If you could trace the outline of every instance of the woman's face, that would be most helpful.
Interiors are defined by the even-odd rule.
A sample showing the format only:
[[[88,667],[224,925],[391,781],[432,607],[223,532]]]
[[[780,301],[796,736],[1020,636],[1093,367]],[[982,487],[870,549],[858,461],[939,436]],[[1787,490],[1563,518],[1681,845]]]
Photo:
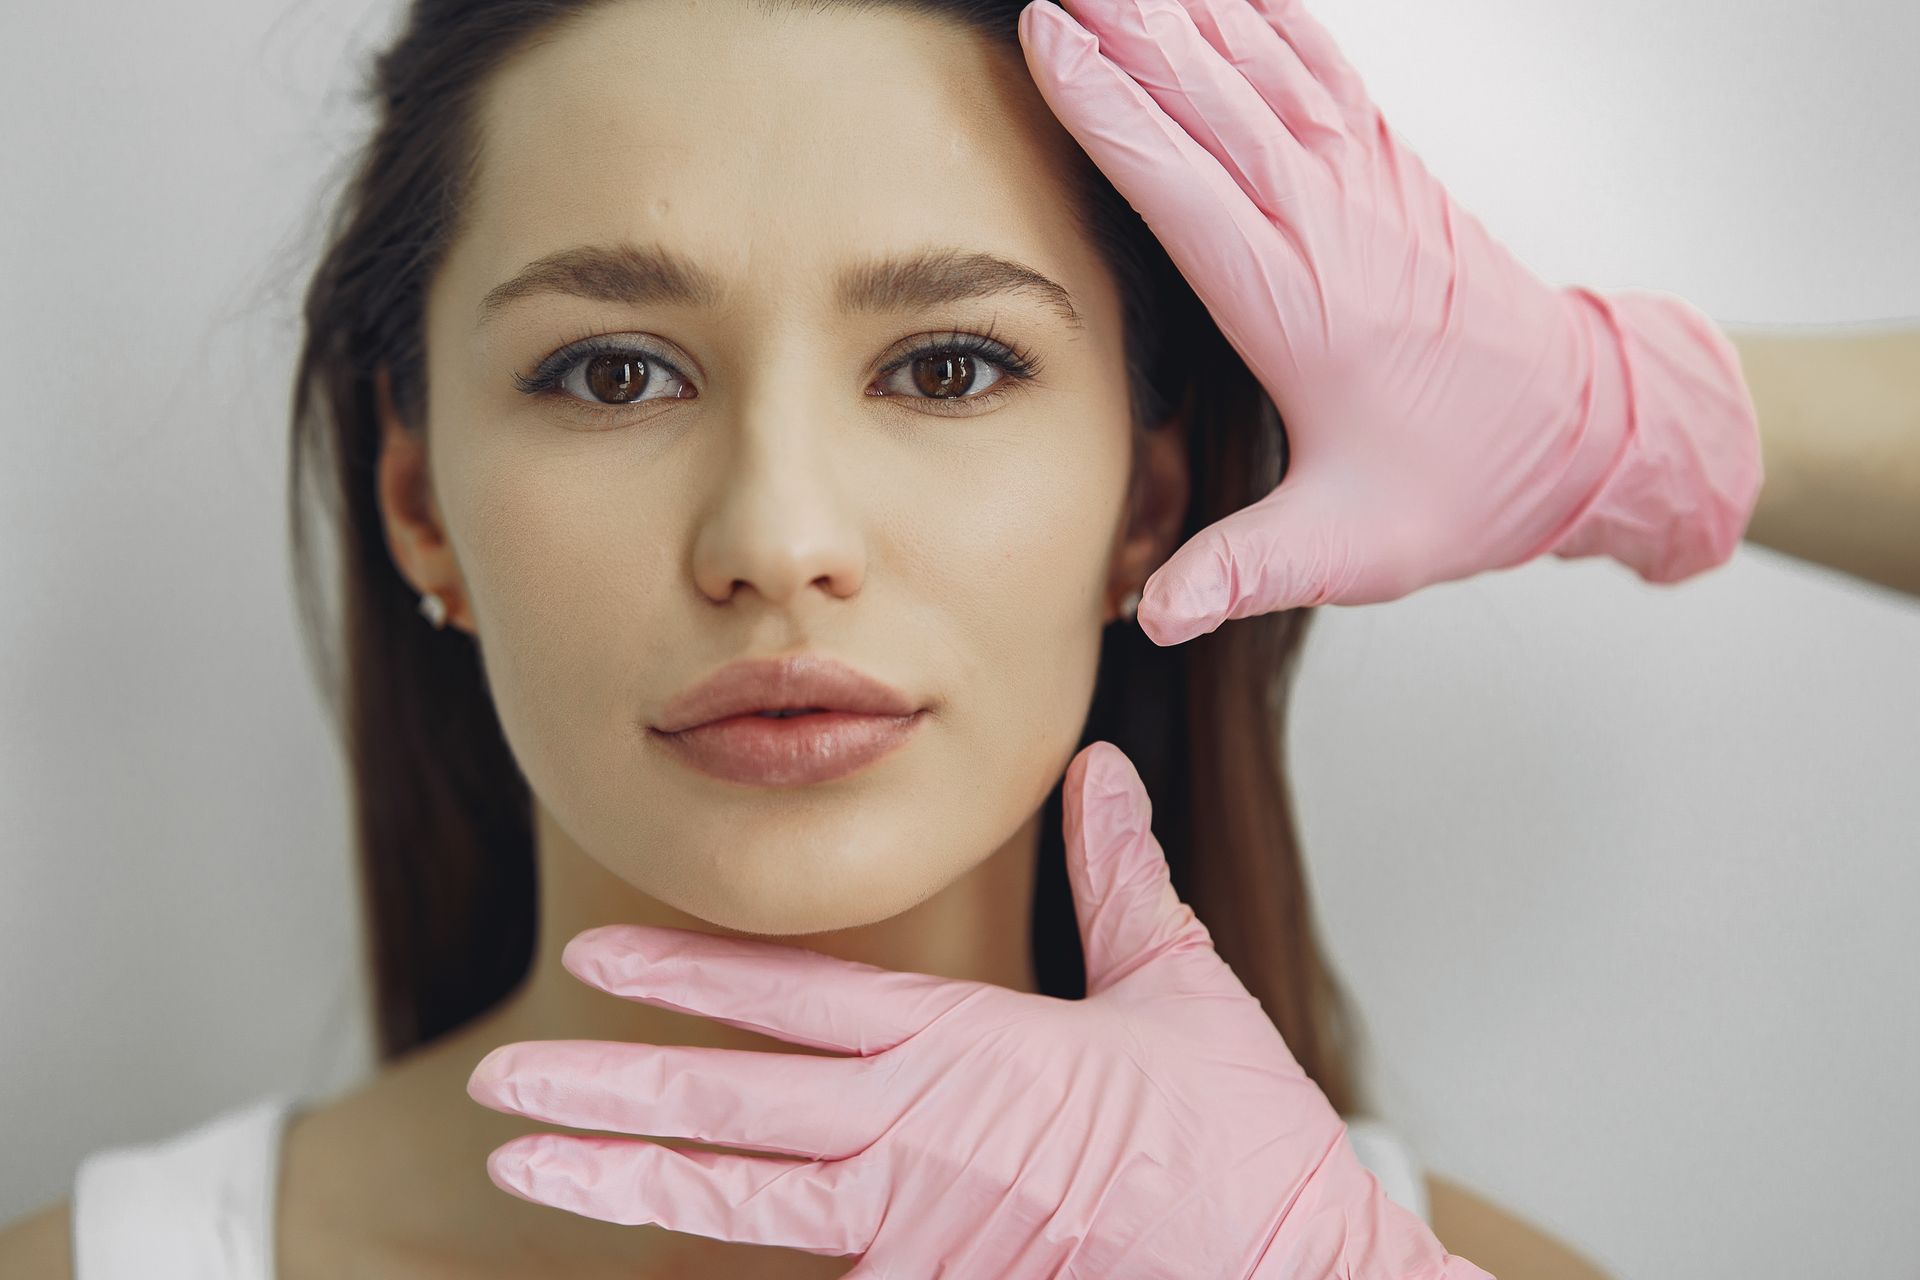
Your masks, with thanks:
[[[1017,58],[963,30],[902,11],[763,14],[732,2],[612,4],[522,55],[491,83],[481,111],[483,166],[461,234],[430,291],[427,320],[431,500],[458,578],[456,618],[475,632],[507,741],[541,805],[577,845],[639,891],[726,928],[781,935],[851,927],[896,915],[947,886],[1003,845],[1034,813],[1073,755],[1092,693],[1102,628],[1116,596],[1145,577],[1123,570],[1132,442],[1118,298],[1108,271],[1073,223],[1061,175],[1072,147]],[[927,710],[905,746],[847,777],[812,785],[754,787],[693,769],[649,731],[675,696],[734,658],[830,654],[902,690]],[[599,269],[488,295],[549,254],[624,250],[626,268]],[[991,334],[1043,366],[1026,382],[986,357],[943,369],[953,336]],[[518,389],[550,357],[589,335],[621,341],[611,361],[576,351],[547,395]],[[669,298],[655,252],[710,276],[715,297]],[[860,284],[952,285],[956,278],[979,296],[852,298]],[[976,253],[1023,264],[1068,294],[1057,299],[963,258]],[[873,264],[934,252],[953,255],[947,272],[875,272]],[[886,373],[902,356],[931,344],[935,354]]]

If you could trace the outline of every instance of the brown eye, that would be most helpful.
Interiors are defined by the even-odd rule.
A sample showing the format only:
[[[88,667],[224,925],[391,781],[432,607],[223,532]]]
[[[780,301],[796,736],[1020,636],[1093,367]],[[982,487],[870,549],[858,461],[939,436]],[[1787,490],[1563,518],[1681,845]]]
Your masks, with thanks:
[[[664,358],[627,343],[582,351],[576,346],[550,357],[529,379],[514,374],[514,381],[524,394],[557,396],[589,409],[609,410],[635,406],[653,399],[688,399],[693,391],[677,368]]]
[[[917,358],[913,363],[915,386],[930,397],[947,398],[963,394],[972,381],[975,371],[972,357],[965,353],[944,353]]]
[[[868,393],[917,406],[919,411],[951,415],[978,412],[995,405],[1011,391],[1032,380],[1041,366],[1034,358],[990,337],[957,332],[930,341],[887,365],[880,391]]]
[[[586,363],[584,376],[587,389],[593,399],[606,404],[624,404],[637,396],[647,383],[649,371],[645,361],[628,354],[615,353],[595,356]]]
[[[917,390],[930,398],[949,399],[964,396],[973,383],[979,369],[975,356],[965,352],[939,352],[915,358],[911,363],[912,379]]]
[[[580,340],[545,358],[528,376],[513,372],[511,381],[520,392],[568,409],[602,424],[629,417],[624,411],[655,399],[692,399],[696,394],[685,376],[669,358],[621,337],[595,337]]]

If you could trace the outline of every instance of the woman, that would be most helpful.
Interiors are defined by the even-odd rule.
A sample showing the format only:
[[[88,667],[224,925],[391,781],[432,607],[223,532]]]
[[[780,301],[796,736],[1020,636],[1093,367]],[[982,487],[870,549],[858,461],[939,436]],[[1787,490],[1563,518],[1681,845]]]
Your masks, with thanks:
[[[640,921],[728,934],[801,935],[820,953],[1063,995],[1075,991],[1078,943],[1059,879],[1059,772],[1077,742],[1112,739],[1141,767],[1179,886],[1311,1076],[1345,1112],[1357,1107],[1330,981],[1314,947],[1272,727],[1307,614],[1264,616],[1167,650],[1110,621],[1183,537],[1269,491],[1285,468],[1284,442],[1254,383],[1141,226],[1060,133],[1019,68],[1010,7],[966,15],[970,29],[911,13],[677,14],[642,6],[426,6],[381,69],[389,115],[310,295],[297,431],[336,466],[346,535],[349,707],[385,1071],[349,1097],[306,1108],[286,1129],[272,1274],[669,1274],[841,1275],[847,1261],[732,1246],[550,1213],[504,1196],[484,1176],[486,1153],[528,1127],[462,1097],[473,1064],[500,1043],[545,1035],[791,1050],[709,1021],[596,998],[559,969],[559,947],[591,924]],[[643,735],[672,698],[726,656],[791,648],[831,649],[902,687],[936,714],[912,743],[822,801],[717,786]],[[875,249],[981,244],[1063,286],[998,266],[1004,295],[865,312],[832,292],[837,269]],[[1537,1249],[1564,1275],[1581,1264],[1432,1178],[1436,1233],[1495,1272]],[[659,301],[675,274],[659,261],[562,259],[510,288],[507,279],[556,248],[634,240],[667,246],[718,274],[725,301]],[[651,285],[645,305],[558,295],[571,288]],[[412,591],[434,592],[452,634],[420,626]],[[475,125],[479,168],[451,166],[465,119]],[[868,296],[940,274],[868,273]],[[965,411],[854,398],[982,401]],[[604,411],[626,396],[686,402]]]

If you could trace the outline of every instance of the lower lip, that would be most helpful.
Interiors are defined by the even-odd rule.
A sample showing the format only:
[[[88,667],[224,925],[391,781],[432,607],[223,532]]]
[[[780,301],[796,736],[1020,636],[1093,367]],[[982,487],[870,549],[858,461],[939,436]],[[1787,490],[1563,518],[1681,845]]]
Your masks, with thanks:
[[[653,732],[693,768],[721,780],[759,786],[797,786],[825,782],[851,775],[905,744],[923,719],[921,711],[903,717],[838,712],[819,712],[777,719],[748,714],[715,721],[675,733]]]

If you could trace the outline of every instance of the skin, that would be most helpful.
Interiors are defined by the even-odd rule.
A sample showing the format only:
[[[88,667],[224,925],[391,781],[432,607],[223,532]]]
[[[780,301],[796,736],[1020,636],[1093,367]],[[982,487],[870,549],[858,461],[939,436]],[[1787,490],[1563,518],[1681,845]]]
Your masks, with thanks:
[[[1766,480],[1745,536],[1754,543],[1920,598],[1920,326],[1872,330],[1792,329],[1729,330],[1758,413]]]
[[[428,295],[429,423],[424,441],[386,408],[378,481],[393,560],[413,588],[438,592],[481,649],[506,736],[535,794],[541,925],[531,974],[500,1006],[290,1123],[278,1194],[279,1276],[840,1276],[855,1262],[598,1221],[517,1200],[486,1178],[487,1153],[540,1124],[480,1107],[464,1091],[472,1067],[495,1046],[523,1039],[600,1039],[814,1053],[709,1020],[618,1000],[579,984],[558,963],[569,937],[617,921],[761,936],[867,963],[1036,991],[1026,939],[1039,807],[1070,761],[1092,694],[1102,628],[1173,547],[1188,498],[1182,423],[1135,433],[1129,419],[1119,300],[1105,267],[1071,221],[1059,174],[1072,147],[1018,59],[967,32],[899,11],[768,16],[704,0],[608,7],[506,67],[484,97],[485,163],[466,226]],[[830,652],[901,688],[932,709],[910,745],[847,780],[805,788],[747,788],[696,774],[643,732],[673,696],[735,656]],[[1025,294],[868,315],[837,307],[831,282],[850,261],[936,246],[984,250],[1028,264],[1066,287],[1083,322],[1076,328]],[[668,245],[719,276],[731,300],[719,309],[528,296],[478,325],[487,292],[544,254],[628,240]],[[589,332],[651,342],[687,379],[664,371],[609,425],[517,391],[509,377]],[[929,409],[910,372],[880,372],[925,336],[990,327],[1044,362],[1038,379],[959,417]],[[1560,1275],[1597,1274],[1540,1234],[1465,1192],[1446,1199],[1440,1238],[1496,1271],[1504,1248],[1545,1246]],[[0,1240],[25,1273],[66,1274],[64,1205]]]

